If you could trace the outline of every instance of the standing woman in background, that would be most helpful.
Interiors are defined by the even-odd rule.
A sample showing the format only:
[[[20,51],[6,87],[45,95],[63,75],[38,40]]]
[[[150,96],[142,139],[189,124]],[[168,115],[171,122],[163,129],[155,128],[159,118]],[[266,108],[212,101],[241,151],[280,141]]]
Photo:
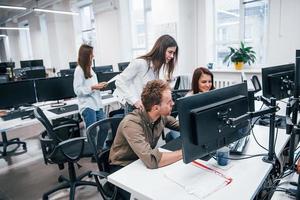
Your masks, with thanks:
[[[124,105],[126,101],[127,112],[133,110],[134,108],[143,109],[143,106],[141,100],[141,93],[143,89],[147,82],[153,80],[158,79],[162,79],[168,81],[172,80],[172,74],[174,70],[178,55],[178,47],[177,43],[174,38],[169,35],[163,35],[158,38],[150,52],[133,60],[128,66],[116,79],[116,89],[114,95],[118,97]]]
[[[93,47],[88,45],[84,44],[80,46],[78,54],[78,64],[76,68],[75,67],[73,86],[74,91],[78,98],[79,110],[83,119],[85,123],[86,128],[95,122],[100,120],[106,118],[103,110],[102,97],[101,99],[100,89],[104,88],[108,84],[105,82],[98,83],[97,77],[95,73],[92,68],[92,61],[94,56],[93,53]],[[103,141],[104,144],[105,137]]]

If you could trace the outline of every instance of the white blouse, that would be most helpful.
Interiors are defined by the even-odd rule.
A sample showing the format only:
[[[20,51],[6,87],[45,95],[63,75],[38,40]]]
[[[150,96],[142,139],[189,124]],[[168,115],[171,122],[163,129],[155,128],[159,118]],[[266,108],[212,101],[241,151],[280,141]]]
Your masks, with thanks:
[[[93,90],[92,91],[91,86],[97,84],[98,82],[97,76],[93,70],[91,68],[91,73],[92,77],[87,79],[85,79],[83,69],[78,65],[75,70],[74,74],[73,87],[75,94],[77,95],[79,108],[80,114],[86,108],[90,108],[96,111],[103,107],[101,95],[99,90]]]

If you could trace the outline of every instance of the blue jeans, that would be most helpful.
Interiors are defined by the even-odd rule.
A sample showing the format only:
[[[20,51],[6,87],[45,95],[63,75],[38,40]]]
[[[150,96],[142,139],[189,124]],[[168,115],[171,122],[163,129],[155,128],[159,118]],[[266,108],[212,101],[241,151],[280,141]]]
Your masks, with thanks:
[[[97,111],[94,110],[90,108],[87,108],[83,110],[82,115],[83,119],[85,123],[86,129],[91,125],[97,121],[99,121],[106,118],[106,116],[102,108]],[[99,139],[98,144],[99,142],[100,146],[103,146],[105,141],[107,137],[107,132],[105,133],[101,133]]]
[[[89,126],[97,121],[101,120],[106,118],[106,116],[102,108],[97,111],[94,110],[90,108],[87,108],[83,110],[82,115],[83,118],[85,123],[86,128],[90,127]]]

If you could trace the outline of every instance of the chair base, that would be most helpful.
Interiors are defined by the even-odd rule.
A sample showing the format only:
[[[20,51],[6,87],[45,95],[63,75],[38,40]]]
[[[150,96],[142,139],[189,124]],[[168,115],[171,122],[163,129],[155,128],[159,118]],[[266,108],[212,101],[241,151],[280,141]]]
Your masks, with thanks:
[[[71,178],[69,179],[61,175],[60,177],[59,175],[58,181],[61,182],[61,183],[47,192],[43,194],[43,200],[48,200],[48,196],[51,194],[63,189],[70,188],[70,192],[69,197],[70,200],[74,200],[75,198],[75,190],[77,186],[88,185],[98,187],[96,183],[95,182],[87,181],[83,181],[82,179],[87,176],[91,176],[91,171],[89,171],[83,174],[78,177],[72,178],[74,174],[70,176]],[[70,169],[69,172],[70,174]]]
[[[25,151],[27,148],[26,143],[21,141],[20,140],[19,138],[15,138],[8,140],[6,134],[6,132],[1,132],[2,140],[2,142],[0,142],[0,146],[3,146],[3,151],[1,152],[2,156],[6,156],[8,152],[9,153],[15,151],[21,144],[23,148]],[[17,147],[10,151],[7,151],[7,147],[10,145],[14,145],[12,144],[17,144]]]

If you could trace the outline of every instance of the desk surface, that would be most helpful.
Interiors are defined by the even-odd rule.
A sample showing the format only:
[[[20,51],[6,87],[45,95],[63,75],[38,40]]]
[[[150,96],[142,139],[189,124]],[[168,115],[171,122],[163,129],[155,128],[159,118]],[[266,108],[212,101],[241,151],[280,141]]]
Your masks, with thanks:
[[[191,172],[191,164],[186,165],[181,160],[171,165],[157,169],[147,169],[143,163],[139,160],[134,162],[109,176],[108,181],[130,192],[137,199],[194,199],[199,199],[199,195],[197,196],[186,187],[175,181],[170,179],[171,174],[177,174],[184,181],[188,181],[196,176],[204,183],[202,188],[197,188],[203,191],[203,196],[207,195],[205,199],[231,199],[233,196],[236,199],[253,199],[272,168],[272,165],[262,161],[262,157],[254,157],[254,158],[243,160],[234,160],[230,161],[230,164],[222,169],[216,166],[216,161],[212,159],[207,162],[203,161],[199,161],[233,179],[232,183],[214,192],[207,192],[207,186],[210,190],[214,189],[209,185],[215,185],[219,184],[219,178],[216,178],[216,174],[199,168],[199,173],[193,174],[196,171]],[[268,136],[269,130],[267,127],[255,126],[254,133],[259,143],[265,147],[268,147]],[[288,140],[288,136],[286,135],[284,130],[278,129],[278,137],[275,150],[277,155],[281,153]],[[246,153],[250,155],[265,153],[268,152],[257,145],[252,136],[246,148]]]
[[[19,118],[11,120],[5,121],[3,121],[0,117],[0,132],[8,131],[12,129],[28,126],[38,123],[39,123],[37,119],[30,119],[30,118],[22,120]],[[37,103],[36,106],[39,106],[44,112],[47,117],[51,120],[60,118],[76,114],[79,112],[78,110],[61,114],[56,114],[47,110],[53,108],[48,102],[44,103]],[[112,97],[112,98],[103,99],[102,102],[103,102],[103,106],[106,106],[117,102],[117,98],[116,97]],[[65,101],[66,105],[75,104],[78,102],[76,98],[73,99]]]

